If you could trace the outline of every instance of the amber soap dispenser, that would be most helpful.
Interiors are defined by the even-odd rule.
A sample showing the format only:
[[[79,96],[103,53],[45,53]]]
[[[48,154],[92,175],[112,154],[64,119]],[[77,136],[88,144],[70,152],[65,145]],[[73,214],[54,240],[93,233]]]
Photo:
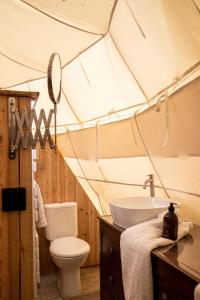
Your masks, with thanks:
[[[163,230],[162,237],[173,240],[175,240],[177,239],[178,227],[178,218],[174,211],[175,209],[173,203],[170,203],[170,205],[168,208],[168,212],[164,215],[163,222]]]

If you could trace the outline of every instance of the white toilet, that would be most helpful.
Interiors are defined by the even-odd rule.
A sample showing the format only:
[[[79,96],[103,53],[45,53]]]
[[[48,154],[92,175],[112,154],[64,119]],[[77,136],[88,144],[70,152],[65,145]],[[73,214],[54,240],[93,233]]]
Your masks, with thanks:
[[[81,294],[80,271],[80,267],[84,262],[89,254],[90,248],[89,244],[85,241],[77,238],[78,231],[77,218],[77,204],[74,202],[66,202],[62,203],[54,203],[45,205],[45,213],[47,221],[47,226],[45,230],[45,234],[47,239],[51,241],[50,248],[50,254],[55,264],[58,266],[59,270],[58,286],[60,293],[63,298],[68,299],[71,297],[76,296]]]

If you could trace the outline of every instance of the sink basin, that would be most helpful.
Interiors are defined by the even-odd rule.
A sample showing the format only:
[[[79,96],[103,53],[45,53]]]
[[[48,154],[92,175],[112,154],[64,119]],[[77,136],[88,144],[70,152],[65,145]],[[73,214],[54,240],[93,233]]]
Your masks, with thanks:
[[[109,204],[113,220],[115,224],[125,229],[132,226],[152,219],[157,217],[159,213],[167,209],[171,201],[173,200],[155,197],[130,197],[128,198],[123,198],[112,200]]]

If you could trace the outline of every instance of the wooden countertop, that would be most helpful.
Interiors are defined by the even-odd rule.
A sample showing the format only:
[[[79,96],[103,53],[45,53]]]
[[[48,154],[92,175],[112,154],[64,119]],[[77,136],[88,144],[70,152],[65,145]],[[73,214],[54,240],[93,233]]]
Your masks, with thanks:
[[[124,230],[124,229],[118,226],[114,223],[111,215],[106,215],[108,216],[102,216],[98,217],[99,219],[104,221],[105,222],[109,225],[115,228],[116,228],[116,230],[121,232],[121,234]]]
[[[200,283],[200,226],[194,224],[194,226],[190,233],[186,236],[177,242],[170,246],[162,247],[157,248],[152,251],[152,255],[156,256],[162,259],[168,263],[182,272],[188,275]]]
[[[157,257],[165,261],[169,264],[191,277],[198,282],[200,282],[200,226],[195,224],[189,235],[186,236],[177,242],[169,246],[161,247],[157,248],[152,251],[152,255]],[[119,227],[113,223],[112,216],[105,216],[99,218],[111,226],[115,227],[119,232],[123,232],[124,229]]]

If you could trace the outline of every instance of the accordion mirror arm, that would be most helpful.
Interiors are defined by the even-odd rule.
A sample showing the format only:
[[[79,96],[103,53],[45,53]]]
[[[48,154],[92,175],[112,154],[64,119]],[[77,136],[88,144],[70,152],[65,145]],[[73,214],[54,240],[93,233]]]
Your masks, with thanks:
[[[30,144],[34,150],[38,142],[43,150],[44,149],[47,141],[51,149],[57,149],[57,105],[60,101],[61,92],[62,72],[60,56],[56,53],[53,53],[50,58],[48,68],[48,75],[47,80],[48,90],[49,96],[54,105],[54,109],[50,109],[47,118],[44,109],[41,109],[38,118],[35,109],[33,109],[28,112],[26,108],[24,108],[19,112],[15,104],[15,98],[11,96],[8,100],[8,108],[9,146],[9,159],[15,159],[16,155],[16,151],[20,146],[20,144],[23,149],[27,149]],[[51,136],[50,128],[53,115],[54,115],[54,142]],[[35,128],[34,134],[32,131],[33,124]],[[45,125],[42,129],[42,122]]]

